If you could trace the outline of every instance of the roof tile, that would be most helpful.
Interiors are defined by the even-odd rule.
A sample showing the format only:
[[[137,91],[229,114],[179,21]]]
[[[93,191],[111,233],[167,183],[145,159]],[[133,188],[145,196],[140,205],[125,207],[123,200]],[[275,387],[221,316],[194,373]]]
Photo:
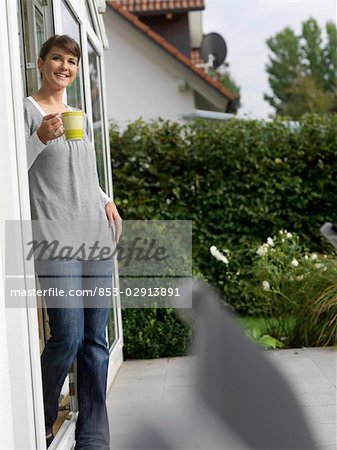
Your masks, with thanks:
[[[204,0],[115,0],[117,4],[125,8],[129,11],[135,14],[156,12],[154,13],[163,12],[161,13],[174,12],[196,10],[201,10],[205,8],[205,4]]]

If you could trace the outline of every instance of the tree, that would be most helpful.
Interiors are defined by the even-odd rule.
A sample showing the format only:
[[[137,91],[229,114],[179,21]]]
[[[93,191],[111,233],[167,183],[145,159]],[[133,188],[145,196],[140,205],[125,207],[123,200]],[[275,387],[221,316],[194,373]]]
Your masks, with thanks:
[[[294,119],[299,119],[304,112],[308,112],[323,113],[332,110],[335,100],[331,94],[323,91],[322,87],[317,85],[317,83],[311,75],[305,75],[303,76],[298,76],[294,81],[294,85],[286,90],[287,94],[289,94],[289,100],[286,105],[284,105],[283,113],[288,116]]]
[[[269,76],[269,84],[273,95],[264,94],[264,99],[275,108],[277,114],[285,114],[297,119],[306,112],[325,112],[334,110],[337,105],[336,101],[337,87],[337,31],[335,25],[329,21],[326,25],[326,43],[323,42],[321,29],[315,19],[311,18],[302,23],[302,32],[298,37],[289,26],[266,41],[271,53],[266,69]]]
[[[325,79],[325,88],[328,92],[330,90],[336,93],[337,87],[337,36],[336,25],[332,23],[327,23],[326,27],[327,39],[327,43],[324,49],[323,54],[323,60],[324,66],[326,70]]]

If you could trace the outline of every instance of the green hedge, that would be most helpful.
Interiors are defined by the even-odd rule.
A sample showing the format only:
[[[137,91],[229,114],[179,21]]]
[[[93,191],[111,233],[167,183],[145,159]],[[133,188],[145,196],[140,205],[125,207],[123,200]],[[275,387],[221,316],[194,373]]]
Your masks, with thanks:
[[[270,122],[233,120],[221,123],[201,120],[185,125],[159,120],[149,123],[140,120],[130,124],[124,132],[120,132],[116,126],[112,127],[110,133],[115,198],[124,219],[191,219],[193,223],[193,262],[207,280],[219,286],[227,300],[241,312],[253,312],[236,287],[228,281],[222,264],[216,264],[209,252],[210,246],[226,247],[232,251],[233,262],[239,268],[244,264],[249,264],[250,250],[255,242],[260,241],[282,229],[286,229],[297,232],[315,251],[324,245],[319,233],[319,228],[325,220],[335,220],[337,167],[337,115],[306,115],[296,128],[279,119]]]
[[[124,345],[123,350],[125,359],[142,359],[164,357],[184,356],[188,353],[190,345],[192,333],[191,328],[185,323],[180,318],[172,308],[147,308],[143,309],[135,308],[126,308],[122,310],[123,322],[123,329]]]

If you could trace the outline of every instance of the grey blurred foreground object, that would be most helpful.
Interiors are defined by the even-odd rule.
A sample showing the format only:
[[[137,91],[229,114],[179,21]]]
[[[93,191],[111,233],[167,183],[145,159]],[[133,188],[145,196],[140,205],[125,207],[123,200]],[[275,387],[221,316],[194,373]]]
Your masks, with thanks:
[[[337,248],[337,225],[330,222],[326,222],[320,229],[321,234],[336,248]]]
[[[196,325],[196,347],[197,353],[195,398],[184,407],[173,407],[147,421],[138,424],[138,430],[133,435],[129,446],[129,450],[166,450],[201,449],[205,450],[260,449],[276,450],[286,449],[293,450],[298,449],[309,450],[318,448],[302,411],[285,379],[265,357],[264,352],[248,339],[234,321],[231,311],[222,304],[216,292],[210,286],[198,284],[192,288],[193,308],[190,312]],[[184,293],[189,296],[192,292]]]

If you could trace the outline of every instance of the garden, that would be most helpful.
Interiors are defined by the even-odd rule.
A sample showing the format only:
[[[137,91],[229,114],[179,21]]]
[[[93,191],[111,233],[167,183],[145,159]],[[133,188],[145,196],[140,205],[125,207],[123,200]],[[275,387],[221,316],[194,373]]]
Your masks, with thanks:
[[[320,227],[327,221],[336,222],[336,204],[335,185],[337,177],[337,115],[307,114],[295,124],[279,117],[271,121],[243,120],[234,119],[224,122],[198,120],[184,125],[158,119],[152,122],[136,121],[122,131],[114,124],[110,130],[110,141],[114,184],[115,200],[124,219],[141,220],[191,220],[193,231],[193,277],[205,280],[218,288],[224,301],[236,311],[239,322],[251,338],[266,348],[284,348],[335,345],[337,335],[337,260],[333,247],[320,235]],[[123,308],[124,345],[125,356],[129,358],[147,358],[184,355],[188,352],[192,332],[189,325],[183,322],[173,309],[152,307],[143,309]]]

